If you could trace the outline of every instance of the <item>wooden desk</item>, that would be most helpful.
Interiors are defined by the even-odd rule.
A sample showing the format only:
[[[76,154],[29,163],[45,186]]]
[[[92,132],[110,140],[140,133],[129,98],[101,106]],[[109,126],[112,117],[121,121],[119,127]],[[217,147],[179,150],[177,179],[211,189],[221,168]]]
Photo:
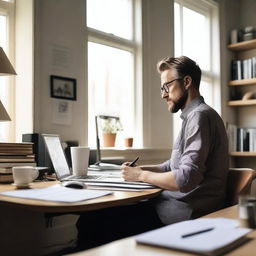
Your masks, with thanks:
[[[113,194],[102,197],[95,199],[90,200],[71,203],[54,202],[26,199],[11,197],[0,195],[0,204],[11,205],[17,207],[21,207],[30,210],[44,212],[54,212],[59,213],[70,212],[88,211],[127,204],[137,202],[141,200],[148,199],[156,196],[160,194],[161,190],[159,189],[148,189],[143,191],[135,192],[117,191],[113,191]],[[31,188],[41,188],[53,185],[59,182],[34,182],[31,184]],[[5,184],[0,184],[0,192],[12,190],[16,189],[15,185]]]
[[[127,256],[162,256],[192,256],[198,254],[187,253],[169,249],[159,248],[151,246],[136,244],[134,237],[130,237],[117,241],[92,249],[86,251],[73,254],[71,255],[78,256],[120,256],[118,255]],[[242,245],[236,249],[224,255],[233,256],[251,256],[255,255],[256,241],[256,231],[253,231],[247,236],[253,239]],[[223,217],[235,219],[238,219],[238,206],[234,206],[216,212],[203,217],[214,218],[219,217]],[[246,221],[240,220],[241,226],[246,226]]]
[[[112,195],[109,195],[95,199],[73,203],[69,203],[53,202],[9,197],[0,195],[0,235],[1,239],[0,244],[0,248],[1,255],[46,255],[53,254],[65,248],[74,246],[77,238],[77,234],[76,223],[79,217],[76,213],[80,211],[88,211],[137,202],[141,200],[148,199],[156,196],[162,191],[159,189],[150,189],[145,191],[135,192],[114,191]],[[42,188],[56,184],[59,182],[35,182],[31,184],[31,188]],[[16,189],[15,185],[0,184],[0,192],[12,190]],[[54,213],[52,214],[44,214],[46,213]],[[62,214],[55,214],[57,213],[64,213]]]

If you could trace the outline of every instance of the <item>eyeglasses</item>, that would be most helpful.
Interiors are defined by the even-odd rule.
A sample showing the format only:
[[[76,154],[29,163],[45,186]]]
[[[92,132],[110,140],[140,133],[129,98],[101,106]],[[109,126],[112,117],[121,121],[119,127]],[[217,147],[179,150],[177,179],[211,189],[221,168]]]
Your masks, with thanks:
[[[172,83],[177,80],[181,80],[184,78],[177,78],[175,79],[174,79],[170,81],[165,83],[160,87],[161,93],[162,95],[165,91],[165,93],[169,93],[169,88]]]

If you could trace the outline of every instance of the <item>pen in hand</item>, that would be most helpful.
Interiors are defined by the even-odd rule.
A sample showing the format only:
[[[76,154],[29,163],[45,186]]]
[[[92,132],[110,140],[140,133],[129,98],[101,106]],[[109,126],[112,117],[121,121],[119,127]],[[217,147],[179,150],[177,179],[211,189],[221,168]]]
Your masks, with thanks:
[[[135,164],[139,158],[138,156],[133,162],[128,165],[131,167],[135,166]]]

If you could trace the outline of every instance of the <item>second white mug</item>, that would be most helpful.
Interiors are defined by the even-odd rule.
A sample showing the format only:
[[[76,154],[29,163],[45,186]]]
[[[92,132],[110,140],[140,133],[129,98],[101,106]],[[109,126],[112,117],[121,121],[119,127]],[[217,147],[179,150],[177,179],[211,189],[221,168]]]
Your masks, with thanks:
[[[87,175],[88,170],[88,166],[90,149],[89,147],[85,147],[79,146],[77,147],[71,147],[71,153],[72,167],[73,175]]]

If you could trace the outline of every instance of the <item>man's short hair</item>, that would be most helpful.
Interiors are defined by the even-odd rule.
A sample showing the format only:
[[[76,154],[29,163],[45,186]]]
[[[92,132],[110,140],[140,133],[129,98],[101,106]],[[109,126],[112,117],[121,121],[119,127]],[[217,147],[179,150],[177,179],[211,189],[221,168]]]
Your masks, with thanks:
[[[160,61],[157,66],[158,72],[161,73],[166,70],[171,69],[175,69],[180,77],[184,77],[184,76],[188,75],[192,78],[192,82],[194,86],[198,89],[200,84],[201,78],[201,70],[197,63],[189,58],[185,56],[174,58],[176,57],[167,57]]]

